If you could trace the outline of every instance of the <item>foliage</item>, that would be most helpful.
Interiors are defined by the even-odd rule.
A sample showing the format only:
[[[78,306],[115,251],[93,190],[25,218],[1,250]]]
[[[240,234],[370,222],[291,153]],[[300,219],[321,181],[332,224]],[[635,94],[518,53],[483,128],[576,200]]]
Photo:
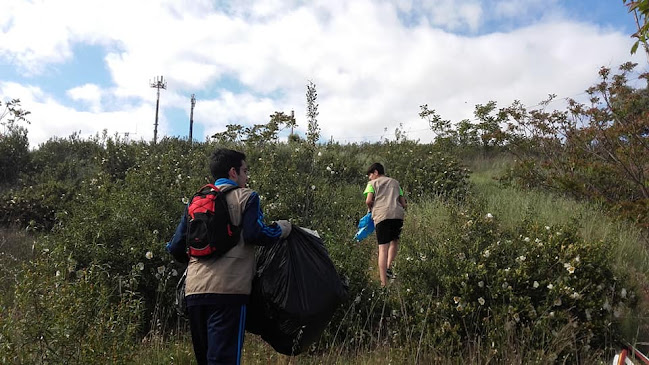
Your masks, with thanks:
[[[591,105],[585,105],[571,99],[567,112],[536,110],[528,112],[518,104],[506,110],[511,119],[510,126],[512,151],[518,155],[520,164],[505,178],[534,186],[546,186],[603,204],[646,227],[649,223],[649,122],[646,111],[649,107],[649,94],[646,88],[636,89],[627,84],[629,75],[636,65],[631,63],[621,65],[619,74],[611,76],[610,69],[604,67],[600,71],[601,82],[587,89]]]
[[[453,209],[444,231],[436,232],[427,231],[425,221],[413,222],[417,227],[404,242],[398,269],[399,277],[400,311],[397,316],[402,341],[414,336],[401,330],[412,327],[428,345],[460,351],[464,348],[496,343],[502,345],[513,339],[517,346],[533,351],[556,351],[555,355],[560,358],[574,357],[573,349],[603,349],[616,336],[615,327],[626,311],[635,305],[637,299],[632,288],[611,266],[611,246],[604,242],[588,242],[579,237],[576,225],[545,226],[529,221],[512,231],[502,228],[492,214],[468,206],[464,209]],[[560,341],[569,341],[570,345],[563,349]]]
[[[307,140],[311,145],[315,145],[318,141],[320,136],[320,128],[317,121],[318,111],[318,104],[316,103],[317,97],[316,85],[311,81],[307,85],[306,101],[307,103],[307,120],[308,124],[307,129]]]
[[[448,152],[451,151],[456,154],[467,155],[471,155],[478,151],[483,155],[487,155],[496,152],[505,145],[507,138],[507,133],[501,129],[508,119],[508,115],[504,109],[497,109],[496,102],[491,101],[484,105],[479,104],[475,106],[474,114],[475,120],[474,122],[468,119],[463,120],[454,125],[449,120],[445,120],[433,109],[429,109],[427,104],[421,105],[419,114],[420,118],[427,120],[430,128],[436,135],[435,141],[438,149]]]
[[[93,265],[78,269],[71,258],[65,258],[39,245],[40,252],[37,258],[26,264],[17,280],[13,305],[7,307],[1,301],[2,309],[0,316],[0,360],[5,364],[50,363],[122,363],[131,356],[135,348],[135,343],[123,340],[134,336],[138,326],[141,307],[133,288],[138,279],[137,270],[126,276],[115,276],[107,266]]]
[[[26,117],[31,113],[20,108],[20,99],[13,99],[5,102],[4,106],[0,100],[0,126],[2,126],[2,131],[0,131],[0,186],[14,183],[18,178],[20,174],[28,163],[29,159],[29,144],[27,136],[27,129],[19,123],[24,122],[30,124]]]
[[[338,310],[314,353],[338,347],[367,349],[386,344],[428,349],[441,344],[457,355],[464,346],[485,346],[486,341],[508,342],[497,329],[508,328],[510,334],[535,340],[546,347],[551,339],[570,334],[573,345],[587,344],[601,350],[604,324],[616,325],[610,314],[633,304],[631,287],[624,295],[607,260],[609,245],[583,241],[572,226],[552,226],[549,231],[533,221],[514,229],[502,227],[477,206],[466,205],[470,196],[469,171],[437,146],[405,140],[345,145],[335,143],[319,144],[298,140],[280,143],[277,136],[287,118],[276,112],[268,124],[248,128],[232,125],[211,142],[197,143],[166,137],[154,145],[102,135],[84,141],[74,135],[66,139],[53,139],[30,152],[31,168],[25,171],[22,183],[9,191],[2,209],[13,217],[28,216],[5,222],[41,230],[34,249],[37,255],[12,274],[13,282],[3,287],[0,303],[0,357],[11,363],[55,362],[84,363],[95,350],[94,362],[127,362],[139,340],[169,336],[177,319],[172,307],[175,282],[182,269],[164,251],[164,243],[170,239],[188,198],[204,183],[212,182],[206,159],[217,146],[245,151],[250,169],[250,187],[259,193],[266,223],[282,218],[319,232],[339,273],[350,281],[350,299]],[[362,191],[367,181],[365,168],[377,161],[385,164],[387,174],[399,180],[412,207],[437,202],[454,211],[442,226],[432,226],[429,221],[440,218],[424,212],[408,212],[402,250],[397,268],[399,283],[387,291],[380,291],[371,264],[375,259],[375,245],[355,245],[352,240],[358,219],[365,213]],[[608,297],[612,312],[593,309]],[[591,339],[574,322],[596,334]],[[564,263],[576,268],[570,274]],[[533,288],[535,279],[544,287]],[[545,246],[535,246],[537,237]],[[565,356],[565,351],[557,350],[557,356]],[[553,305],[559,297],[563,304]],[[601,291],[592,290],[602,283]]]
[[[631,52],[633,55],[637,50],[641,43],[643,47],[649,57],[649,47],[648,43],[649,37],[649,1],[645,0],[623,0],[624,4],[628,7],[628,11],[633,14],[638,31],[631,36],[638,40],[632,45]]]

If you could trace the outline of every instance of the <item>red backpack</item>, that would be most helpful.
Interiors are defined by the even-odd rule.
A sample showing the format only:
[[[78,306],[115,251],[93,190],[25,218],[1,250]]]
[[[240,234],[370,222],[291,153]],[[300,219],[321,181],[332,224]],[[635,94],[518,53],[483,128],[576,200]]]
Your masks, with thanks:
[[[226,193],[239,187],[237,186],[227,186],[221,190],[213,184],[209,184],[202,187],[191,199],[187,208],[187,220],[186,242],[189,256],[202,258],[216,256],[221,256],[238,244],[241,233],[240,227],[232,224],[226,199]]]

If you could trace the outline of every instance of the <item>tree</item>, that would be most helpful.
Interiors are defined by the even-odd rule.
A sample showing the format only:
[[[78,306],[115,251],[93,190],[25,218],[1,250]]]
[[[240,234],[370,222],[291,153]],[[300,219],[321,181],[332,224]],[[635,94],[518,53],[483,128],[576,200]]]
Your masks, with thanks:
[[[591,105],[585,105],[569,98],[567,112],[546,112],[542,110],[528,112],[514,108],[506,111],[515,122],[511,129],[514,143],[526,142],[531,147],[526,150],[536,152],[538,156],[527,155],[522,162],[522,166],[527,166],[527,175],[521,175],[524,181],[552,187],[579,197],[603,203],[649,228],[649,112],[649,88],[635,88],[629,85],[627,77],[637,64],[626,63],[620,66],[618,74],[612,76],[610,68],[602,67],[599,73],[601,81],[587,90]],[[649,73],[644,73],[641,78],[649,79]]]
[[[453,131],[450,120],[443,120],[439,114],[433,109],[428,109],[428,104],[420,105],[420,111],[419,115],[421,119],[427,120],[430,128],[436,135],[436,139],[447,139],[453,136]]]
[[[625,5],[628,7],[628,11],[633,14],[638,31],[631,36],[638,40],[633,45],[631,49],[631,53],[634,54],[641,43],[649,58],[649,47],[648,43],[649,37],[649,0],[623,0]]]
[[[29,144],[27,136],[28,130],[19,124],[21,122],[29,123],[26,117],[31,113],[20,108],[20,99],[11,99],[3,104],[0,100],[0,124],[2,127],[0,134],[0,185],[6,184],[10,184],[16,181],[22,171],[26,170],[29,159]]]
[[[307,138],[307,142],[312,145],[315,145],[319,139],[320,135],[320,129],[318,125],[317,119],[318,113],[318,104],[316,103],[317,97],[316,85],[311,81],[307,85],[307,90],[306,94],[307,102],[307,117],[308,125]]]
[[[483,152],[486,153],[493,147],[501,145],[505,139],[505,135],[501,129],[501,125],[505,124],[508,120],[508,115],[504,109],[496,110],[496,101],[491,101],[484,105],[480,104],[476,105],[474,114],[478,122],[475,126],[478,135],[482,143]],[[518,103],[516,100],[514,104]]]

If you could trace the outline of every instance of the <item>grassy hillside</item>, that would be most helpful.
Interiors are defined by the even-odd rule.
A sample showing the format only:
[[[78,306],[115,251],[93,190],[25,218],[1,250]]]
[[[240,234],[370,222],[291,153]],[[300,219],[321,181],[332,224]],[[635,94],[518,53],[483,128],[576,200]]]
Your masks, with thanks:
[[[392,363],[589,363],[608,362],[619,341],[648,342],[646,286],[648,270],[646,240],[636,227],[603,214],[599,208],[557,195],[505,186],[494,180],[510,165],[508,158],[459,160],[440,151],[437,146],[406,141],[371,144],[310,146],[300,141],[288,144],[275,143],[249,145],[237,142],[230,146],[246,151],[251,169],[251,187],[259,191],[267,220],[290,218],[293,223],[320,231],[338,272],[350,279],[349,299],[336,311],[329,327],[309,353],[292,359],[278,354],[256,336],[247,336],[244,363],[385,363],[386,358]],[[173,291],[180,267],[162,249],[172,233],[187,196],[209,179],[205,166],[206,155],[217,146],[213,143],[189,145],[183,140],[162,140],[157,146],[116,140],[80,141],[71,139],[33,151],[40,167],[22,178],[23,183],[3,190],[0,211],[7,227],[1,231],[0,252],[13,259],[0,261],[3,282],[0,303],[0,357],[2,363],[116,363],[185,364],[193,360],[186,324],[175,316],[172,305]],[[361,193],[366,182],[365,169],[374,161],[383,162],[389,175],[401,181],[410,204],[395,270],[399,276],[384,292],[378,285],[375,238],[354,244],[355,223],[365,210]]]

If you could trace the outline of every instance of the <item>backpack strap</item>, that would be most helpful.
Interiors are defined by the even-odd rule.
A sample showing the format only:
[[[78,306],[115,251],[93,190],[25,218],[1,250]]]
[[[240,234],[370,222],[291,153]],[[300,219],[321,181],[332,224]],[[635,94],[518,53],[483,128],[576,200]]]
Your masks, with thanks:
[[[222,189],[219,189],[215,186],[211,184],[208,185],[210,185],[214,187],[214,188],[219,190],[220,191],[225,194],[226,193],[236,189],[241,188],[237,185],[228,185]]]
[[[228,192],[236,189],[240,187],[237,185],[228,185],[222,189],[219,188],[213,184],[206,184],[199,189],[198,192],[199,193],[203,192],[205,189],[210,188],[211,190],[215,190],[219,191],[223,193],[227,193]]]

